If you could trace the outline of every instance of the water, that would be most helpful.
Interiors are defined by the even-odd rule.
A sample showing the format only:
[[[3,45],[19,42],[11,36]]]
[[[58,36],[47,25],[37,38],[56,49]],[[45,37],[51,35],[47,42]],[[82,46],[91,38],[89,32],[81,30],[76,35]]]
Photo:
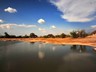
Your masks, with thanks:
[[[33,43],[35,42],[30,43],[24,42],[8,41],[4,42],[0,42],[0,72],[96,72],[96,52],[93,48],[89,46],[73,45],[64,45],[48,44],[39,42]]]

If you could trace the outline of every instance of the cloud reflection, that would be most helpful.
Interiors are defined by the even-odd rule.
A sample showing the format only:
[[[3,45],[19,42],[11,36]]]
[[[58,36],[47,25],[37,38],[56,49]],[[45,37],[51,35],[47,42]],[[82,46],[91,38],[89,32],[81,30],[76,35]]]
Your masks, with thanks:
[[[45,57],[45,53],[41,51],[38,52],[38,57],[39,59],[43,59]]]
[[[37,47],[42,48],[42,44],[38,44],[40,45]]]
[[[38,47],[41,48],[45,48],[45,47],[47,43],[40,43]]]
[[[67,54],[66,57],[65,55],[63,59],[66,61],[70,61],[70,60],[72,61],[77,60],[81,60],[79,59],[85,58],[91,56],[91,54],[89,53],[81,53],[83,54],[79,53],[69,53],[71,54]]]
[[[56,47],[54,45],[52,48],[52,51],[55,51],[56,49]]]

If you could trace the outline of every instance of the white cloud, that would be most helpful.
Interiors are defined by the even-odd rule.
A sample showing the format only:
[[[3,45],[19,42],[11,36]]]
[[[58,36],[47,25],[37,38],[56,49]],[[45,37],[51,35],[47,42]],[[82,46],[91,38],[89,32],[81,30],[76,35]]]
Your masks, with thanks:
[[[9,7],[3,10],[6,12],[13,13],[17,12],[18,11],[14,8]]]
[[[38,28],[38,30],[45,33],[46,31],[46,30],[42,28]]]
[[[45,22],[45,20],[43,19],[39,19],[38,22],[40,24],[44,24]]]
[[[90,27],[95,28],[96,28],[96,25],[93,25]]]
[[[5,29],[11,29],[11,27],[17,25],[15,24],[0,24],[0,28]]]
[[[28,28],[33,27],[38,27],[36,25],[32,25],[24,24],[19,24],[15,26],[22,27]]]
[[[4,22],[1,18],[0,21],[0,23],[3,23]]]
[[[54,29],[57,27],[53,25],[52,24],[51,28]]]
[[[22,24],[0,24],[0,28],[5,29],[11,29],[13,27],[11,26],[20,27],[27,28],[31,28],[38,27],[36,25],[32,25]]]
[[[51,3],[55,5],[58,9],[60,11],[63,13],[61,16],[64,20],[65,19],[70,22],[86,22],[94,20],[96,17],[96,0],[56,0],[58,1],[54,0],[50,0]]]

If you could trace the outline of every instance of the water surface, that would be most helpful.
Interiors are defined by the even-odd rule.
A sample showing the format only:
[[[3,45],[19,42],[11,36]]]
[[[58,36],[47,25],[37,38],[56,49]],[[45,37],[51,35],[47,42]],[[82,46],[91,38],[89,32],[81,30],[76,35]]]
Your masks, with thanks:
[[[75,45],[64,45],[48,44],[39,42],[33,43],[35,42],[29,43],[25,42],[11,41],[5,41],[0,42],[0,72],[96,72],[96,52],[93,48],[89,46]]]

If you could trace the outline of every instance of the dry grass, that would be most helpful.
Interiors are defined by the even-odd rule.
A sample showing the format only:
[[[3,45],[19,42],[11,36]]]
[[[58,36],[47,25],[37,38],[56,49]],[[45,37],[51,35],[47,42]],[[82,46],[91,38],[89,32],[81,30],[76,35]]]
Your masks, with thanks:
[[[96,36],[88,36],[90,37],[82,38],[0,38],[1,41],[8,41],[6,40],[11,41],[15,40],[19,41],[32,42],[40,42],[38,41],[48,43],[61,44],[75,44],[79,45],[77,44],[82,45],[87,45],[91,46],[96,47]]]

